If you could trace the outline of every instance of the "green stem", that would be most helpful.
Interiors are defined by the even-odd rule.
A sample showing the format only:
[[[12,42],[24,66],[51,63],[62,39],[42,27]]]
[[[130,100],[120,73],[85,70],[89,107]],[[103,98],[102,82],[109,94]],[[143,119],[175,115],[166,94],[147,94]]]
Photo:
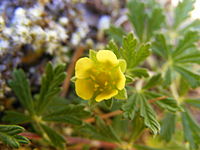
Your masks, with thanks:
[[[49,143],[50,143],[51,146],[51,141],[49,137],[44,130],[41,125],[41,124],[45,124],[45,123],[41,118],[37,116],[33,116],[32,118],[33,118],[36,129],[35,130],[41,135],[43,139]],[[58,150],[62,150],[60,148],[54,147]]]
[[[173,96],[177,101],[179,98],[179,96],[176,85],[176,79],[170,86],[170,87],[171,92]]]

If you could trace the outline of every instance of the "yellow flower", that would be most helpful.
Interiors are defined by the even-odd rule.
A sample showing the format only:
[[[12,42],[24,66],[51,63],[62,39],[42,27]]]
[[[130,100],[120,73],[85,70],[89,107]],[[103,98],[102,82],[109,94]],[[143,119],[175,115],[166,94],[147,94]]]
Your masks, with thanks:
[[[124,72],[126,67],[126,63],[124,60],[118,59],[117,58],[115,54],[111,51],[107,50],[101,50],[96,53],[95,54],[93,50],[93,57],[90,58],[86,57],[80,59],[76,62],[75,71],[75,75],[76,79],[75,84],[75,88],[77,95],[86,100],[94,99],[98,102],[109,99],[117,95],[119,91],[120,90],[124,89],[125,85],[125,77],[123,73]]]

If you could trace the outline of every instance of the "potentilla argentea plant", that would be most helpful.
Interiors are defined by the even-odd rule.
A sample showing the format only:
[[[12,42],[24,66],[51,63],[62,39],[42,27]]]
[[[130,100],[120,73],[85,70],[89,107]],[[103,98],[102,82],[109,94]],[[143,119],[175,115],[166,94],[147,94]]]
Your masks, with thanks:
[[[107,31],[112,39],[103,49],[97,50],[89,50],[89,54],[80,58],[72,65],[74,72],[74,77],[71,78],[70,91],[66,97],[60,97],[61,86],[66,76],[70,79],[70,74],[65,74],[65,65],[55,65],[48,63],[45,68],[41,81],[41,86],[38,92],[32,92],[31,87],[25,73],[22,69],[17,69],[13,71],[12,79],[9,84],[23,108],[18,111],[6,111],[2,121],[13,124],[25,124],[32,125],[30,131],[40,137],[39,145],[46,144],[58,149],[74,148],[87,149],[95,147],[102,149],[129,150],[137,149],[138,150],[199,150],[200,138],[200,128],[198,120],[198,116],[200,105],[199,95],[194,93],[198,93],[198,89],[200,85],[200,73],[199,75],[200,53],[198,44],[200,37],[199,31],[200,23],[198,19],[189,24],[185,22],[189,17],[189,13],[193,8],[194,0],[182,0],[174,10],[173,21],[170,25],[165,20],[165,9],[153,0],[147,1],[133,0],[129,0],[127,4],[128,12],[128,20],[132,25],[134,31],[128,32],[123,29],[113,26]],[[18,126],[8,129],[4,125],[0,132],[0,140],[13,147],[19,147],[19,143],[26,143],[29,141],[23,137],[22,128]],[[16,133],[15,128],[20,130]],[[11,141],[15,141],[14,145]]]

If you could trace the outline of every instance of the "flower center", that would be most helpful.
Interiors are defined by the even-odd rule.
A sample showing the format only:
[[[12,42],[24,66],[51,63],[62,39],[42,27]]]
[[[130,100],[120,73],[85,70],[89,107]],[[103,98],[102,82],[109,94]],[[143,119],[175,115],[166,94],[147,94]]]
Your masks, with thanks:
[[[94,87],[95,89],[93,90],[98,91],[100,91],[101,92],[105,90],[111,89],[111,82],[112,84],[111,74],[110,72],[100,71],[93,71],[95,72],[91,73],[90,77],[94,83]]]

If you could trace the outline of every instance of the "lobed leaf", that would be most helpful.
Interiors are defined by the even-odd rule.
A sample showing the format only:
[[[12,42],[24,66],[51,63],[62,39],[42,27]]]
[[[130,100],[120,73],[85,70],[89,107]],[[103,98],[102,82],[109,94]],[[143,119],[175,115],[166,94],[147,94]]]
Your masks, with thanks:
[[[111,26],[107,31],[106,31],[110,38],[110,39],[114,39],[116,42],[121,43],[123,35],[125,35],[126,34],[124,30],[122,30],[124,29],[120,27],[116,27],[112,25]]]
[[[121,55],[118,47],[114,40],[110,40],[107,46],[106,45],[106,49],[113,51],[114,53],[117,57],[118,58],[120,58]]]
[[[20,144],[28,144],[29,142],[30,141],[26,138],[22,136],[18,135],[20,133],[24,131],[24,128],[20,126],[14,125],[0,125],[0,142],[1,140],[4,144],[8,145],[13,148],[19,148]]]
[[[165,21],[165,17],[163,11],[163,9],[158,7],[156,7],[154,6],[152,10],[152,11],[148,17],[147,22],[148,23],[147,28],[146,35],[147,33],[147,40],[150,40],[156,30],[160,29],[162,25]]]
[[[121,142],[121,140],[114,130],[111,125],[106,125],[104,121],[101,118],[97,117],[96,118],[96,126],[94,126],[90,124],[87,123],[79,129],[80,133],[85,135],[91,138],[100,140],[105,141],[119,143]]]
[[[129,9],[128,16],[130,21],[134,27],[135,30],[134,30],[136,34],[141,41],[143,41],[144,37],[144,32],[145,26],[147,15],[145,12],[145,4],[142,2],[138,0],[131,0],[127,3],[128,11]]]
[[[64,138],[59,134],[55,131],[49,127],[43,124],[41,124],[41,126],[44,131],[47,135],[50,140],[51,144],[57,147],[64,148],[64,143],[66,142]]]
[[[38,114],[42,114],[48,105],[56,95],[58,95],[61,89],[60,87],[61,83],[64,81],[66,75],[65,72],[65,66],[63,65],[59,65],[54,68],[53,67],[51,63],[48,63],[45,69],[45,73],[42,78],[41,89],[40,88],[39,98],[37,100],[36,106],[37,112]]]
[[[139,113],[139,114],[144,120],[144,125],[150,129],[151,129],[154,134],[157,134],[159,132],[160,128],[160,126],[156,119],[156,115],[150,104],[147,101],[146,97],[142,94],[138,93],[134,93],[127,101],[122,107],[122,109],[124,112],[123,114],[125,118],[134,119],[135,116],[138,111]]]
[[[200,108],[200,99],[193,99],[189,98],[184,101],[189,104],[198,108]]]
[[[166,59],[169,57],[170,53],[169,45],[168,44],[164,35],[165,34],[159,33],[161,34],[156,34],[155,37],[155,39],[152,44],[152,51],[163,58]]]
[[[199,38],[200,37],[198,32],[196,31],[189,31],[184,35],[183,39],[180,40],[176,48],[172,53],[172,56],[175,58],[179,56],[181,54],[182,54],[187,50],[193,48],[195,48],[195,43],[198,42]]]
[[[3,121],[7,122],[11,124],[21,124],[31,122],[31,118],[28,116],[22,113],[11,111],[6,111],[6,113],[3,118]]]
[[[148,89],[153,87],[156,86],[162,82],[161,74],[157,74],[153,76],[147,81],[147,82],[143,88],[144,89]]]
[[[124,89],[120,90],[116,96],[115,97],[116,99],[125,100],[126,100],[128,96],[127,97],[127,92],[125,87]]]
[[[166,140],[164,141],[168,142],[170,141],[172,137],[175,132],[176,120],[176,115],[172,113],[167,113],[161,123],[161,130],[160,135],[161,139]]]
[[[138,64],[142,62],[151,54],[150,48],[150,44],[148,43],[146,44],[142,44],[138,50],[136,51],[136,55],[134,61],[133,59],[134,64],[133,62],[133,67],[138,66],[136,65],[140,65]]]
[[[120,50],[123,58],[126,60],[127,64],[127,68],[131,68],[133,65],[133,60],[135,60],[136,56],[136,51],[137,41],[133,34],[131,33],[127,34],[129,35],[123,37],[122,46],[122,48]]]
[[[29,82],[27,79],[25,74],[23,70],[19,69],[20,70],[14,70],[12,74],[12,79],[9,83],[10,86],[19,100],[23,107],[27,109],[31,115],[34,111],[34,107],[31,93]]]
[[[145,78],[149,77],[148,70],[146,68],[142,68],[137,67],[130,69],[126,72],[130,75],[130,76],[134,78],[135,77],[139,77],[140,78],[144,77]]]
[[[190,85],[194,88],[200,85],[200,75],[192,72],[189,70],[179,65],[175,65],[174,67],[176,71],[180,73],[185,80],[187,80]]]
[[[153,133],[156,134],[160,132],[160,125],[156,119],[156,115],[150,104],[148,103],[146,97],[144,95],[140,95],[140,114],[144,119],[144,124],[149,128],[150,128]]]
[[[200,28],[200,19],[197,19],[193,21],[192,22],[182,29],[181,28],[180,33],[184,33],[189,31],[192,30],[199,30]]]
[[[133,120],[136,114],[136,113],[138,110],[139,109],[138,106],[139,101],[138,100],[138,94],[135,93],[131,95],[128,99],[126,103],[122,106],[122,108],[123,112],[124,110],[123,115],[125,118],[129,118],[129,119]]]
[[[189,18],[189,11],[190,13],[193,9],[194,8],[193,5],[195,1],[196,0],[183,0],[181,3],[180,1],[178,5],[175,9],[175,13],[174,11],[175,15],[174,13],[175,16],[174,27],[177,27],[184,21],[188,18]]]
[[[89,112],[84,110],[84,106],[82,105],[78,105],[68,104],[66,105],[65,105],[59,108],[55,109],[49,110],[49,114],[48,112],[47,114],[43,116],[43,120],[46,121],[60,122],[64,123],[68,123],[77,125],[81,125],[82,124],[82,120],[80,119],[88,117],[90,114]]]
[[[167,97],[167,98],[157,101],[154,102],[158,105],[158,106],[171,112],[174,112],[182,110],[182,108],[180,107],[175,99],[171,97]],[[155,99],[159,97],[163,96],[163,95],[153,92],[147,92],[149,91],[145,92],[148,98],[151,99]]]
[[[198,149],[200,141],[200,127],[199,125],[194,119],[188,110],[185,107],[185,112],[182,112],[182,121],[184,133],[184,137],[186,141],[188,141],[190,145],[190,149],[192,150],[194,149]]]

